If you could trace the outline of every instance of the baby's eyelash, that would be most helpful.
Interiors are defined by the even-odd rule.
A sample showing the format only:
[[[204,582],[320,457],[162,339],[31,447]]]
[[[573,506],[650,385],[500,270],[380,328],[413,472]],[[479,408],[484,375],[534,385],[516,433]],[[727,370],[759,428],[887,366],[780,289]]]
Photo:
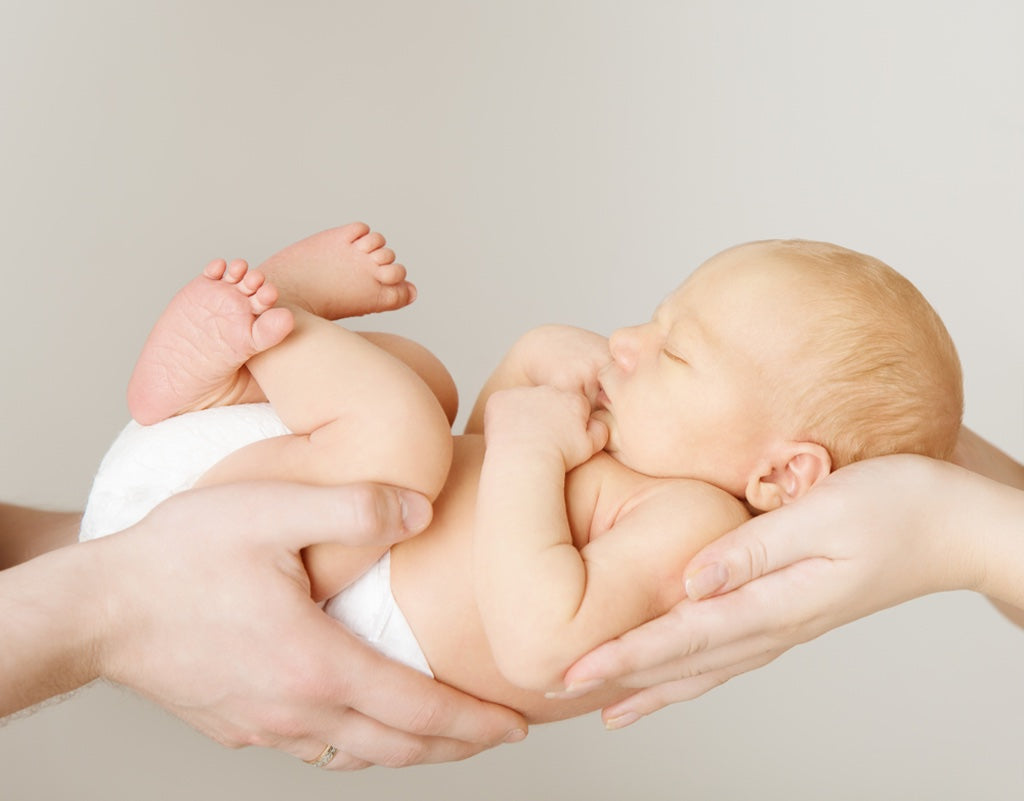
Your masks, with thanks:
[[[671,360],[683,364],[689,364],[686,360],[680,356],[672,352],[667,349],[662,349],[662,353]]]

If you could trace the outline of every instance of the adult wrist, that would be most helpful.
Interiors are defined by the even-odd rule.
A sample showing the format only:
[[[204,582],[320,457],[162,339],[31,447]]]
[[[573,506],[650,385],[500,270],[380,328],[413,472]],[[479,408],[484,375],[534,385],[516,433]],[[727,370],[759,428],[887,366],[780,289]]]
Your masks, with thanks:
[[[102,611],[105,603],[103,582],[98,580],[95,549],[83,544],[59,549],[2,572],[2,591],[0,595],[0,619],[4,620],[4,643],[0,672],[5,677],[0,692],[0,715],[30,706],[88,683],[100,675],[98,656]]]
[[[971,477],[978,486],[979,503],[968,516],[972,528],[965,531],[965,535],[975,541],[981,568],[975,589],[992,599],[1024,611],[1024,584],[1020,578],[1024,573],[1024,490],[981,477]]]
[[[103,599],[89,610],[88,616],[82,623],[88,637],[95,676],[118,681],[116,666],[124,663],[127,644],[132,638],[132,630],[138,626],[139,598],[133,597],[130,589],[136,577],[138,565],[132,565],[129,560],[122,560],[121,552],[127,543],[123,534],[116,534],[84,544],[91,549],[92,569],[91,574],[94,580],[94,596]]]
[[[1024,593],[1019,586],[1019,577],[1024,571],[1024,492],[950,463],[927,460],[929,465],[922,481],[932,499],[923,508],[919,529],[924,538],[922,546],[930,555],[929,560],[939,566],[937,590],[971,590],[1014,605],[1024,602]]]

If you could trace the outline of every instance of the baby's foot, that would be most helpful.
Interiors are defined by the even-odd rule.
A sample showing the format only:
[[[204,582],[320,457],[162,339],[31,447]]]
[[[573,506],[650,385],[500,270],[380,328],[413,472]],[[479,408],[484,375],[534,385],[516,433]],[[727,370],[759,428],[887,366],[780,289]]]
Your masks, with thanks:
[[[287,247],[264,262],[260,268],[279,289],[282,302],[300,306],[319,316],[333,320],[402,308],[416,298],[416,288],[406,280],[406,268],[395,261],[395,252],[387,247],[385,238],[362,223],[357,222],[320,232]]]
[[[293,328],[294,320],[291,310],[277,307],[278,290],[261,272],[249,269],[245,262],[216,260],[176,295],[159,319],[146,342],[129,383],[128,402],[132,417],[141,424],[148,425],[180,413],[216,406],[262,399],[258,388],[244,365],[249,358],[281,342]]]

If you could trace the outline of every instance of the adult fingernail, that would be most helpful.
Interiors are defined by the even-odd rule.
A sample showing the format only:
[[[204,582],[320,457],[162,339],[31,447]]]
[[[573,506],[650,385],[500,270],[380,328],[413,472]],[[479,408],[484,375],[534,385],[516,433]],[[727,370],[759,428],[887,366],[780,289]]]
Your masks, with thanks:
[[[703,568],[693,575],[687,578],[685,582],[685,590],[690,600],[699,600],[715,592],[725,585],[728,579],[728,572],[725,566],[719,563],[714,563]]]
[[[605,728],[608,730],[615,730],[624,728],[638,721],[642,717],[638,713],[632,712],[628,712],[621,715],[609,719],[605,721]]]
[[[405,491],[399,491],[399,497],[404,528],[413,533],[418,533],[427,527],[432,517],[432,507],[428,499],[417,493]]]
[[[519,742],[526,738],[527,734],[525,730],[517,728],[510,731],[505,736],[503,741],[506,743],[514,743]]]
[[[545,697],[552,700],[568,700],[577,698],[591,691],[604,684],[604,679],[593,679],[582,681],[569,683],[564,690],[545,693]]]

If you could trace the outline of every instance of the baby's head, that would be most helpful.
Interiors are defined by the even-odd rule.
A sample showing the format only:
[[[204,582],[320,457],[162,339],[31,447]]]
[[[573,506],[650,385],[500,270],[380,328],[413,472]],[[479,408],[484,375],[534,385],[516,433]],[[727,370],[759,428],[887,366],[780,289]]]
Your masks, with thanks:
[[[864,458],[903,451],[947,459],[955,445],[962,411],[962,378],[954,345],[936,313],[909,281],[875,258],[826,243],[802,241],[766,241],[737,246],[708,260],[659,306],[651,322],[614,332],[610,341],[613,361],[601,374],[603,408],[594,413],[610,425],[609,451],[626,465],[650,475],[700,478],[720,486],[764,511],[795,499],[833,469]]]

